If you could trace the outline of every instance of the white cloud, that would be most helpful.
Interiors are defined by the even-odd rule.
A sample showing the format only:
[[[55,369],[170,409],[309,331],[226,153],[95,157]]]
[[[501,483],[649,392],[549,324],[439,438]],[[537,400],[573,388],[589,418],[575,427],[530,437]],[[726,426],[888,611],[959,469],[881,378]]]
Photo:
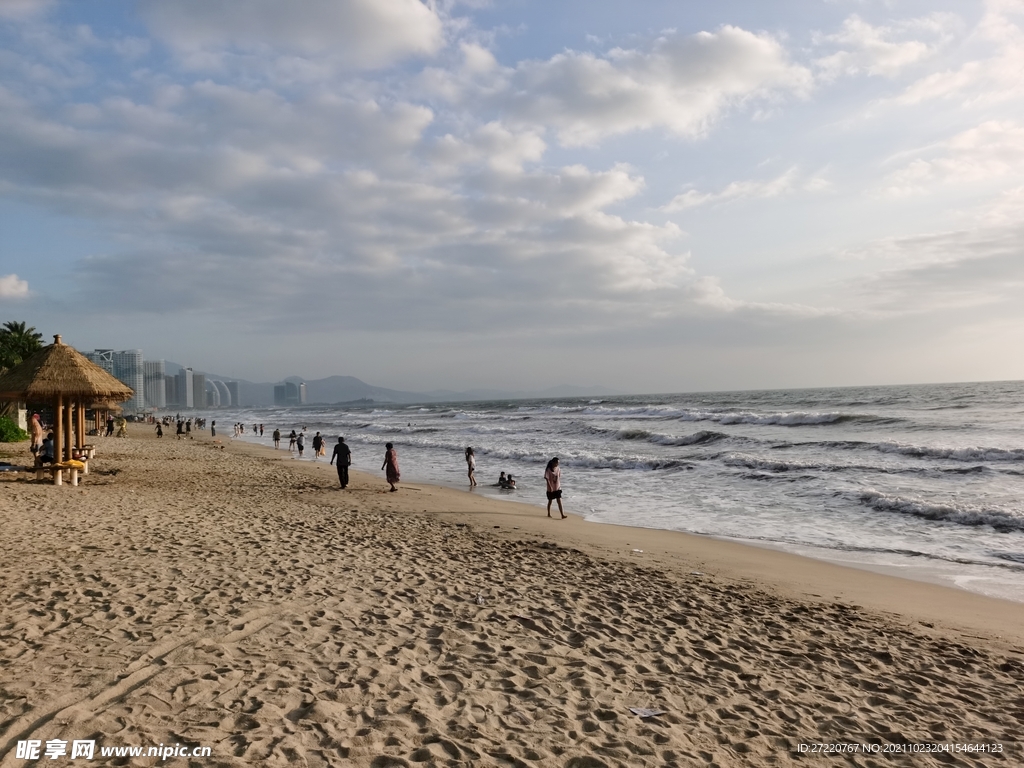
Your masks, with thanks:
[[[424,84],[434,92],[462,105],[495,111],[510,126],[554,129],[563,145],[588,145],[608,136],[659,127],[677,135],[692,137],[704,135],[726,110],[753,100],[772,100],[788,94],[805,95],[813,81],[809,70],[791,62],[780,42],[765,34],[757,34],[732,26],[725,26],[717,31],[685,36],[674,33],[658,38],[647,50],[615,48],[604,55],[570,51],[545,60],[524,61],[509,69],[476,68],[470,73],[468,63],[456,74],[434,69],[424,74]]]
[[[541,161],[547,145],[536,132],[528,131],[512,132],[499,122],[495,121],[482,126],[463,138],[457,137],[449,133],[439,139],[431,158],[435,163],[451,165],[454,170],[462,166],[486,163],[495,171],[520,172],[524,163]]]
[[[934,14],[928,17],[901,21],[883,26],[873,26],[856,15],[847,17],[840,32],[832,35],[817,35],[815,42],[821,46],[835,46],[841,49],[815,61],[823,77],[830,79],[842,75],[855,75],[861,72],[877,76],[893,77],[907,67],[920,62],[935,54],[940,47],[951,39],[951,31],[958,25],[958,19],[950,14]],[[904,39],[922,33],[930,35],[933,39],[927,42],[917,39]]]
[[[305,0],[298,4],[281,3],[276,0],[176,0],[170,3],[152,0],[144,7],[153,33],[186,52],[209,51],[212,56],[206,61],[213,64],[224,49],[235,49],[252,52],[277,53],[292,51],[303,55],[328,54],[351,66],[372,68],[390,65],[408,56],[434,54],[444,43],[444,25],[434,8],[418,0]],[[192,57],[193,62],[201,61],[201,57]]]
[[[916,104],[941,99],[960,99],[963,106],[970,107],[1010,101],[1024,97],[1024,81],[1020,74],[1024,66],[1024,32],[1016,18],[1024,13],[1024,4],[1019,0],[987,0],[985,13],[967,41],[980,54],[957,67],[931,73],[912,83],[897,100],[898,104]]]
[[[962,132],[943,142],[918,150],[921,155],[887,176],[883,183],[883,192],[891,197],[930,192],[941,186],[990,182],[1009,176],[1024,176],[1024,126],[1008,121],[987,121],[973,128]]]
[[[692,189],[678,195],[659,210],[667,212],[676,212],[711,203],[730,202],[745,199],[768,199],[799,191],[820,192],[830,187],[829,183],[820,176],[801,178],[797,168],[793,166],[776,178],[765,181],[748,180],[732,182],[718,192],[701,192]]]
[[[16,274],[8,274],[10,275],[0,276],[0,298],[7,299],[13,299],[28,297],[29,289],[27,281],[19,279]]]

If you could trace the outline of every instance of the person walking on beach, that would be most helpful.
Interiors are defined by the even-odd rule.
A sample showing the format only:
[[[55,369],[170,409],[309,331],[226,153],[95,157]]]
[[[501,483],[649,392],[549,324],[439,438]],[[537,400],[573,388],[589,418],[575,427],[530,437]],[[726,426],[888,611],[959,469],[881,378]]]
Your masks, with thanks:
[[[342,489],[346,489],[349,481],[348,473],[348,469],[351,463],[351,451],[344,441],[344,437],[338,437],[338,443],[334,449],[330,463],[333,465],[337,459],[337,470],[340,484]]]
[[[394,448],[392,443],[388,442],[386,445],[386,451],[383,464],[381,469],[386,471],[386,479],[390,486],[390,492],[397,492],[396,484],[400,481],[400,475],[397,457],[397,453]]]
[[[318,459],[321,454],[321,451],[323,447],[323,439],[318,430],[312,439],[312,445],[314,452],[314,462]]]
[[[476,486],[477,482],[475,478],[475,470],[476,466],[474,449],[471,447],[466,447],[465,456],[468,468],[468,476],[471,488]]]
[[[114,434],[114,419],[112,415],[108,415],[106,422],[106,431],[105,436],[109,437]]]
[[[302,459],[304,448],[304,432],[300,432],[296,439],[296,445],[298,453],[298,458]]]
[[[215,437],[216,435],[216,421],[212,419],[211,424],[211,437]]]
[[[555,456],[547,464],[544,475],[547,489],[547,516],[552,518],[551,511],[551,507],[552,501],[557,501],[557,505],[562,519],[568,518],[564,513],[562,502],[562,493],[560,485],[560,476],[559,459]]]
[[[158,421],[156,424],[156,430],[155,428],[157,438],[163,438],[163,431],[161,423]]]
[[[295,450],[297,439],[297,434],[293,428],[289,436],[289,451]]]
[[[177,422],[176,431],[176,435],[178,440],[182,439],[184,435],[184,422],[180,418]]]
[[[280,437],[281,439],[281,434],[279,429],[275,429],[273,433],[273,441],[275,449],[279,449]]]

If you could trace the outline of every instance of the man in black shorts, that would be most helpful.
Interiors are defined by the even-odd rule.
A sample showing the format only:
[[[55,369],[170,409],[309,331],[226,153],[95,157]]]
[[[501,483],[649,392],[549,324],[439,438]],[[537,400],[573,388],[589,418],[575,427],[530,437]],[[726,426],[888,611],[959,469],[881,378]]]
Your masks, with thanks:
[[[349,481],[348,468],[351,463],[351,451],[345,442],[343,437],[338,437],[338,443],[334,449],[331,461],[332,466],[337,458],[337,468],[340,484],[342,489],[346,489]]]

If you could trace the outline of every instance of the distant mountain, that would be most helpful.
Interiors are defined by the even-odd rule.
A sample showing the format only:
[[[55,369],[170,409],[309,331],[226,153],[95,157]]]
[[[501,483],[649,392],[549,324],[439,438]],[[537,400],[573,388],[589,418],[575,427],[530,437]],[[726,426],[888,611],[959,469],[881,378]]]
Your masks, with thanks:
[[[291,376],[281,381],[302,382],[306,384],[307,404],[331,404],[364,401],[405,404],[427,402],[445,402],[517,399],[581,397],[598,397],[614,394],[611,390],[601,387],[583,387],[562,385],[541,390],[501,390],[479,389],[460,392],[452,390],[435,390],[428,392],[413,392],[389,389],[368,384],[355,377],[336,375],[321,379],[312,380]],[[253,382],[212,372],[198,371],[205,374],[207,380],[238,381],[242,406],[269,406],[274,404],[273,392],[275,383]],[[168,375],[176,375],[183,366],[171,361],[166,361],[166,371]]]
[[[378,402],[410,403],[424,401],[424,394],[387,389],[370,385],[354,377],[336,375],[324,379],[306,380],[296,377],[288,377],[286,381],[300,382],[305,380],[308,403],[333,403],[350,402],[358,400],[371,400]]]

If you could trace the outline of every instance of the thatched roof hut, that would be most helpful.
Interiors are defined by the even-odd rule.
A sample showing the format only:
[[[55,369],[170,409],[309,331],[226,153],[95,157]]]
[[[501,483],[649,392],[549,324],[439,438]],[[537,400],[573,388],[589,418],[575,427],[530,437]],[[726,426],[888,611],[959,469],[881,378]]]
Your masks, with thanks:
[[[0,400],[20,400],[37,402],[52,401],[59,396],[68,400],[100,400],[123,401],[130,399],[134,396],[133,390],[84,356],[72,347],[62,343],[60,335],[56,335],[54,344],[45,347],[32,355],[0,377]]]
[[[77,447],[82,448],[84,444],[85,422],[84,417],[85,403],[97,400],[124,401],[134,397],[134,391],[71,347],[62,343],[60,335],[55,335],[54,343],[35,353],[0,377],[0,400],[15,400],[35,402],[53,401],[55,408],[54,432],[55,460],[66,460],[72,457],[70,436],[75,432]]]

